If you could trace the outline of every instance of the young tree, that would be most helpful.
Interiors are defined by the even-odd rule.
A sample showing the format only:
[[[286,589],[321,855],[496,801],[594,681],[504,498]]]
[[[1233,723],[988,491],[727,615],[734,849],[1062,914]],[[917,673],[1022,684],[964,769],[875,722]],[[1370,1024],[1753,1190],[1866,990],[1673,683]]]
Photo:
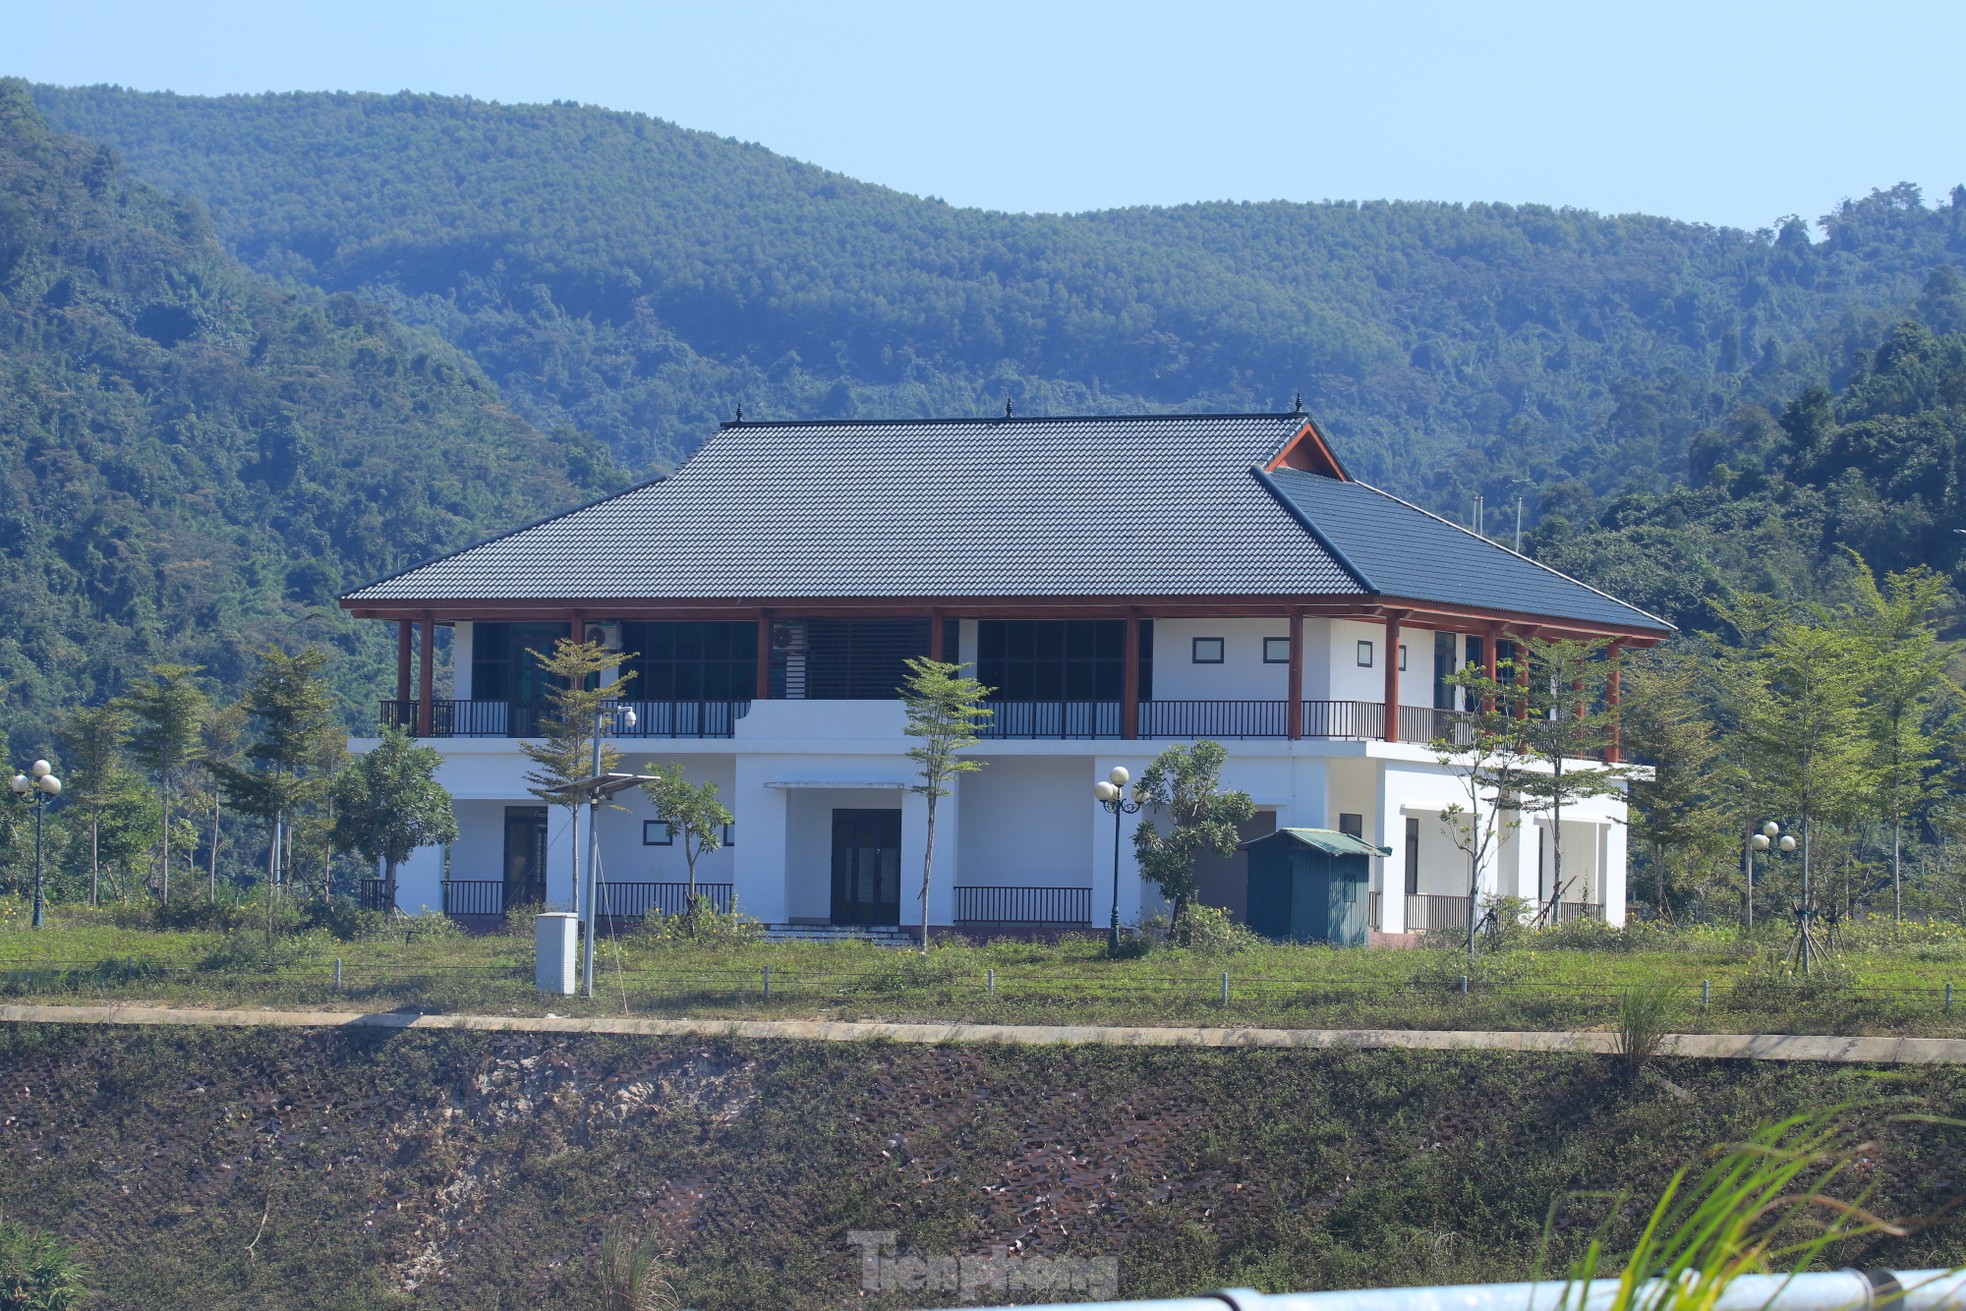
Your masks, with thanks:
[[[161,817],[161,847],[159,895],[167,903],[169,898],[171,807],[171,787],[181,770],[199,758],[198,729],[209,701],[193,680],[202,667],[176,664],[162,664],[149,667],[149,678],[113,703],[133,719],[129,754],[157,777]]]
[[[519,748],[535,767],[524,776],[532,794],[547,803],[564,807],[569,812],[574,911],[578,912],[581,887],[579,817],[584,799],[559,789],[586,778],[615,770],[619,763],[619,752],[597,733],[603,711],[634,673],[622,674],[612,686],[601,686],[604,677],[617,671],[627,656],[596,643],[559,638],[550,656],[528,650],[548,678],[547,713],[539,719],[542,741],[522,741]]]
[[[697,860],[721,847],[723,827],[733,822],[732,813],[718,801],[718,787],[713,781],[694,786],[688,782],[681,764],[676,762],[661,767],[650,761],[646,768],[650,777],[641,784],[659,818],[668,823],[682,848],[687,868],[688,888],[685,909],[688,934],[696,936]]]
[[[259,652],[261,661],[243,701],[256,733],[245,749],[248,766],[214,765],[214,771],[240,807],[267,820],[271,828],[268,859],[268,910],[291,865],[294,822],[303,809],[321,799],[346,746],[334,711],[329,688],[322,674],[326,655],[316,647],[292,655],[271,646]]]
[[[122,764],[122,754],[132,725],[128,712],[113,704],[73,709],[57,732],[70,766],[66,781],[68,795],[90,818],[90,905],[100,904],[101,838],[104,813],[129,789],[131,774]]]
[[[1163,835],[1156,824],[1139,824],[1134,831],[1135,854],[1144,878],[1173,901],[1171,930],[1177,942],[1186,942],[1185,910],[1198,891],[1196,862],[1204,852],[1226,857],[1233,855],[1240,841],[1239,825],[1255,816],[1255,804],[1246,792],[1221,790],[1219,774],[1228,754],[1221,744],[1204,738],[1189,746],[1175,745],[1166,749],[1149,765],[1136,786],[1134,794],[1158,815],[1165,813],[1170,821],[1169,831]]]
[[[1474,954],[1479,911],[1480,872],[1493,856],[1507,832],[1516,826],[1523,791],[1533,769],[1526,737],[1528,718],[1516,715],[1511,699],[1520,697],[1520,689],[1509,666],[1503,666],[1497,679],[1489,679],[1484,670],[1471,664],[1445,680],[1462,690],[1465,703],[1473,708],[1451,720],[1446,732],[1431,744],[1439,761],[1456,782],[1458,795],[1443,811],[1443,823],[1452,844],[1468,858],[1466,949],[1471,960]]]
[[[921,891],[922,953],[929,949],[929,895],[939,798],[950,795],[949,784],[958,774],[979,771],[985,762],[964,758],[960,753],[980,742],[979,729],[989,722],[993,711],[983,703],[992,690],[961,673],[965,666],[913,657],[906,662],[908,673],[900,689],[907,714],[906,732],[918,741],[906,754],[919,765],[922,781],[910,789],[925,798],[927,806],[926,840]]]
[[[1634,776],[1630,821],[1634,837],[1648,850],[1652,867],[1655,912],[1661,920],[1669,917],[1668,855],[1712,844],[1728,825],[1726,815],[1715,800],[1716,789],[1726,772],[1709,710],[1700,696],[1701,665],[1691,654],[1662,648],[1630,660],[1623,678],[1627,704],[1622,719],[1622,744],[1639,764],[1650,767],[1651,777]]]
[[[217,875],[222,833],[222,807],[225,796],[224,768],[238,768],[242,760],[248,710],[243,700],[222,707],[215,704],[210,707],[201,726],[201,742],[205,767],[209,776],[212,807],[208,870],[208,890],[211,903],[216,904]]]
[[[345,766],[335,776],[329,790],[333,801],[332,841],[342,849],[358,852],[373,865],[383,866],[389,906],[396,904],[398,866],[420,847],[456,841],[459,831],[450,795],[435,778],[443,757],[435,748],[417,744],[400,726],[389,725],[378,747]]]
[[[1628,771],[1618,766],[1580,764],[1584,759],[1602,750],[1611,739],[1617,716],[1599,704],[1607,679],[1604,642],[1529,638],[1518,645],[1517,660],[1527,660],[1531,672],[1521,739],[1528,759],[1544,767],[1525,774],[1520,792],[1521,810],[1551,812],[1551,883],[1548,900],[1539,910],[1537,918],[1557,923],[1564,885],[1562,858],[1562,816],[1565,806],[1617,791]]]
[[[1843,620],[1866,649],[1871,673],[1864,691],[1863,722],[1874,760],[1874,810],[1890,827],[1894,919],[1903,919],[1902,836],[1904,820],[1938,792],[1936,768],[1940,761],[1939,736],[1933,730],[1950,687],[1945,669],[1958,644],[1940,641],[1936,621],[1947,580],[1923,566],[1888,576],[1880,589],[1865,564],[1852,552],[1858,566],[1854,580],[1855,598]]]

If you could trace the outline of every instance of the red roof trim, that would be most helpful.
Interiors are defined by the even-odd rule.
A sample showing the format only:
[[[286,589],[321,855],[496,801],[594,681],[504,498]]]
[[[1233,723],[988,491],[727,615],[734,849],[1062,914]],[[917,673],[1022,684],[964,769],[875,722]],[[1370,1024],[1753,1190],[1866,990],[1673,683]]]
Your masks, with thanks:
[[[1349,477],[1314,422],[1307,417],[1303,426],[1265,466],[1265,472],[1272,472],[1281,467],[1287,467],[1342,481],[1350,481]]]

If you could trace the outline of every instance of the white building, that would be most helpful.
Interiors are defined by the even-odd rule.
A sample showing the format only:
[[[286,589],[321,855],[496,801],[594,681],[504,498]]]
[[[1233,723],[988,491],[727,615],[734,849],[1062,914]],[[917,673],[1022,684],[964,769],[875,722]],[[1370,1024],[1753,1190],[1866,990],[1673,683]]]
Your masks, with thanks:
[[[1468,661],[1494,669],[1525,633],[1647,646],[1670,635],[1667,623],[1351,478],[1305,415],[725,424],[677,473],[351,591],[341,603],[356,615],[399,624],[398,695],[382,711],[441,748],[462,834],[449,850],[425,849],[400,873],[398,905],[469,915],[573,899],[565,814],[528,794],[518,741],[543,711],[543,680],[527,654],[565,635],[594,635],[624,650],[636,727],[618,740],[626,767],[678,760],[695,780],[715,780],[736,820],[728,843],[701,863],[698,878],[769,924],[877,926],[914,923],[925,825],[895,689],[908,655],[962,661],[997,692],[982,771],[962,777],[940,811],[930,921],[962,930],[1104,925],[1114,896],[1123,923],[1154,907],[1124,852],[1114,890],[1115,821],[1091,791],[1115,764],[1137,773],[1169,742],[1211,736],[1231,751],[1224,783],[1250,792],[1260,810],[1246,837],[1283,827],[1343,828],[1391,851],[1373,875],[1374,922],[1386,932],[1462,921],[1467,867],[1442,826],[1457,783],[1427,745],[1457,695],[1442,680]],[[683,861],[637,791],[599,818],[607,912],[679,906]],[[1614,795],[1564,811],[1564,902],[1619,921],[1625,902],[1624,798]],[[1546,816],[1514,830],[1481,876],[1487,890],[1546,899]],[[1204,899],[1241,911],[1240,857],[1205,869]],[[451,627],[454,685],[434,689],[431,636]]]

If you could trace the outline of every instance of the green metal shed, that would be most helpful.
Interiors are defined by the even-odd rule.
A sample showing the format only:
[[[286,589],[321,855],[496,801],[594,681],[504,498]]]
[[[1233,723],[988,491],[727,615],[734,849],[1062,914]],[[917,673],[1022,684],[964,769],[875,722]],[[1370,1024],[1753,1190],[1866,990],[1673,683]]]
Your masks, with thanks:
[[[1324,941],[1360,947],[1367,942],[1371,856],[1389,857],[1391,852],[1339,831],[1314,828],[1286,828],[1242,844],[1248,859],[1247,923],[1251,930],[1279,940]]]

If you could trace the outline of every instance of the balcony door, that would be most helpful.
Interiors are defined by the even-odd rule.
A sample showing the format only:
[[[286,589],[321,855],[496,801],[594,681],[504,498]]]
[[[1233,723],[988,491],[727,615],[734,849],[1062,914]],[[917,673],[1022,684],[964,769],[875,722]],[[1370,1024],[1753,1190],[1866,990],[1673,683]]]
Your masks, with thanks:
[[[901,811],[897,809],[835,809],[832,813],[832,888],[831,921],[836,924],[859,925],[892,925],[899,924]]]
[[[544,903],[547,850],[548,808],[543,806],[507,806],[504,813],[503,910]]]

